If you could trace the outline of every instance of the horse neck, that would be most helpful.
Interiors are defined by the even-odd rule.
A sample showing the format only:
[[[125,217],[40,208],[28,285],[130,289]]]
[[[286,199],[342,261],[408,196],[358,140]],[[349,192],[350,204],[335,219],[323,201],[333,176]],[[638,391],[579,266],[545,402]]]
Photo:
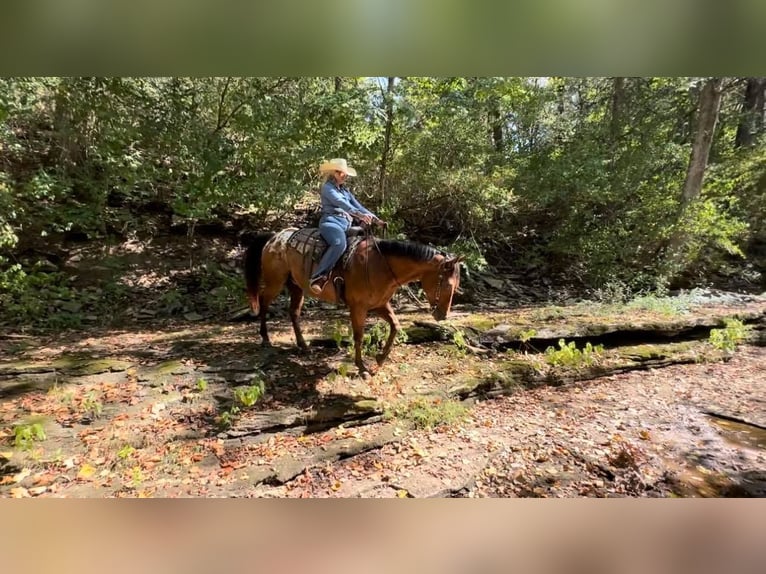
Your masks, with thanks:
[[[436,260],[420,261],[401,256],[384,256],[395,279],[399,284],[403,284],[420,279],[424,273],[434,268],[438,263]]]

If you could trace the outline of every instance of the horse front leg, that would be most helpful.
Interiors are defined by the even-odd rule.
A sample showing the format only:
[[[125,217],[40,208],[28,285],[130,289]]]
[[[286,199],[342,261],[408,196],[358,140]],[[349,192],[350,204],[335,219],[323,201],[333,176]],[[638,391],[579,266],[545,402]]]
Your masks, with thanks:
[[[387,321],[390,327],[389,337],[380,353],[376,355],[376,360],[379,366],[386,360],[390,352],[396,337],[401,328],[397,318],[389,302],[385,306],[375,310],[378,315],[386,321]]]
[[[360,374],[365,373],[372,373],[375,372],[366,366],[362,358],[362,353],[364,330],[367,312],[367,309],[354,308],[350,308],[350,315],[354,341],[355,363],[359,370]]]
[[[289,313],[297,344],[300,349],[307,350],[308,346],[303,336],[300,321],[301,312],[304,301],[304,294],[302,288],[291,279],[288,282],[288,287],[290,294],[290,306]]]

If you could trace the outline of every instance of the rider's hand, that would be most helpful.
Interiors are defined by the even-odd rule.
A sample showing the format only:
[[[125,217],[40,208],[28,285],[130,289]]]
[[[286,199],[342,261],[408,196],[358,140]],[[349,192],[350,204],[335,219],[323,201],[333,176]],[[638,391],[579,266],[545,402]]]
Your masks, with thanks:
[[[358,217],[362,223],[366,225],[370,225],[371,224],[373,220],[372,216],[371,216],[367,214],[363,214]]]

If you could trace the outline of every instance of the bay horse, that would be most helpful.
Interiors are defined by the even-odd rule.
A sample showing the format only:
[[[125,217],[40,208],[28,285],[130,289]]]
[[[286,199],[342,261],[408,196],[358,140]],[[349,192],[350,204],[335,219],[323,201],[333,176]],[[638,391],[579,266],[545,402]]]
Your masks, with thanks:
[[[344,280],[343,299],[349,310],[353,334],[356,365],[361,373],[374,371],[366,366],[362,358],[362,344],[367,313],[372,311],[389,323],[390,331],[384,347],[376,357],[378,367],[387,359],[396,336],[401,328],[389,301],[398,288],[410,282],[419,280],[431,307],[433,317],[439,321],[446,318],[450,310],[454,293],[459,286],[461,257],[448,254],[432,247],[408,241],[380,240],[368,234],[355,245],[349,240],[349,253],[340,260],[346,262],[342,274]],[[270,345],[266,321],[268,307],[287,284],[290,296],[289,313],[298,347],[306,350],[308,346],[301,331],[300,318],[305,293],[314,296],[309,288],[309,280],[316,265],[311,256],[300,251],[289,239],[299,230],[292,228],[258,235],[246,250],[244,271],[249,302],[253,313],[260,318],[260,333],[264,347]],[[317,298],[332,303],[341,302],[333,281],[328,281]]]

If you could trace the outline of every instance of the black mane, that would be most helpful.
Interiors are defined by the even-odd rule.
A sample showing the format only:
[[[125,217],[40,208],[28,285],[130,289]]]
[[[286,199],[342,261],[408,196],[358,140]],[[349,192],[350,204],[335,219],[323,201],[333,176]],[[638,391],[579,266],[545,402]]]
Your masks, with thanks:
[[[432,247],[414,242],[391,240],[380,240],[376,243],[382,255],[399,256],[421,261],[429,261],[441,252]]]

